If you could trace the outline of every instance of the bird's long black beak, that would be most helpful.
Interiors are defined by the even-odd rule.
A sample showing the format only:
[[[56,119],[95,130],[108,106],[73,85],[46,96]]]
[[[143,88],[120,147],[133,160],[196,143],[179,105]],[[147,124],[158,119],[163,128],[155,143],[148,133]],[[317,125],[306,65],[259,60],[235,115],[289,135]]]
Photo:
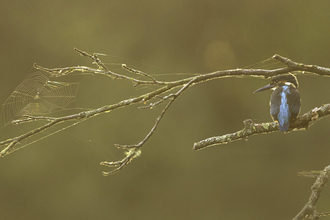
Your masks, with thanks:
[[[269,84],[265,86],[261,88],[260,88],[257,90],[252,93],[255,93],[264,91],[269,90],[275,87],[275,85]]]

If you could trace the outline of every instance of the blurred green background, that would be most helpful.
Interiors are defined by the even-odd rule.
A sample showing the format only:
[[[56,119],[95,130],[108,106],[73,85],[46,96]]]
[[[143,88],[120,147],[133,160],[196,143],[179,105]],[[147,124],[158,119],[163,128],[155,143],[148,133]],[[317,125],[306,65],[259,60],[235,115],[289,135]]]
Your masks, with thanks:
[[[101,171],[109,171],[107,167],[100,166],[99,162],[119,160],[124,156],[123,152],[115,148],[114,144],[133,144],[139,142],[149,131],[164,105],[152,110],[142,110],[133,106],[95,117],[74,127],[39,141],[0,159],[0,211],[2,219],[81,219],[257,219],[292,219],[308,200],[313,179],[297,177],[297,171],[322,169],[329,164],[329,119],[322,120],[306,131],[284,134],[279,132],[267,135],[254,136],[249,139],[196,152],[192,150],[193,143],[209,137],[234,132],[243,128],[243,120],[251,118],[257,122],[270,122],[268,101],[271,93],[251,94],[270,81],[257,78],[225,78],[197,85],[189,89],[172,105],[155,133],[142,150],[142,155],[117,174],[107,177],[101,176]],[[202,73],[247,66],[266,59],[277,53],[299,62],[329,67],[330,25],[330,1],[220,1],[153,1],[149,0],[133,1],[43,1],[39,0],[31,1],[3,0],[0,4],[1,86],[0,101],[3,103],[28,74],[33,72],[33,63],[52,68],[78,65],[91,66],[91,62],[74,51],[74,47],[91,53],[96,52],[107,54],[103,59],[112,70],[124,73],[115,63],[125,63],[132,68],[144,71],[161,80],[175,80],[186,75],[162,75],[176,73]],[[99,76],[78,76],[80,83],[76,101],[72,107],[94,108],[113,103],[151,91],[147,86],[132,88],[132,83]],[[299,75],[299,79],[302,102],[302,114],[329,101],[329,78]],[[18,126],[9,125],[0,131],[1,140],[27,131],[30,125]],[[329,201],[330,189],[326,188],[317,206],[319,211],[329,211]]]

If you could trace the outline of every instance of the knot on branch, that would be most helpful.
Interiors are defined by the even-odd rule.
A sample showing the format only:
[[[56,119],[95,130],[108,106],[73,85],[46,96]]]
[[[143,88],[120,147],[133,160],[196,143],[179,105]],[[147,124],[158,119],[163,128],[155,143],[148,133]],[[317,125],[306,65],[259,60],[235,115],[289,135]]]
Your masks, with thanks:
[[[244,125],[244,130],[249,131],[250,131],[255,128],[254,125],[254,123],[252,119],[247,119],[243,121]]]

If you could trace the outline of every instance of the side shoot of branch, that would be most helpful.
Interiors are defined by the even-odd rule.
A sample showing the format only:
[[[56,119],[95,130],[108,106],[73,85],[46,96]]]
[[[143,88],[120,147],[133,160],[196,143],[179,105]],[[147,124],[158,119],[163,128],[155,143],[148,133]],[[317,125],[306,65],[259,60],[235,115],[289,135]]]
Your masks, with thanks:
[[[320,197],[321,193],[329,180],[330,176],[330,165],[326,167],[325,167],[323,171],[317,173],[319,173],[319,174],[315,182],[311,188],[312,192],[308,202],[307,202],[303,208],[293,219],[294,220],[301,220],[306,219],[307,216],[309,220],[310,219],[316,220],[322,217],[329,216],[330,214],[329,212],[325,213],[321,213],[317,212],[316,208],[316,204]]]

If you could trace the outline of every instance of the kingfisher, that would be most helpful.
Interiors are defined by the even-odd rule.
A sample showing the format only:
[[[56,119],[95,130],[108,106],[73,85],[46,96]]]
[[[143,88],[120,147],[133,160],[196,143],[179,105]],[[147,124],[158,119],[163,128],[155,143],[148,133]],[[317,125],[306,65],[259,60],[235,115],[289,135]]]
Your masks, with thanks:
[[[301,103],[300,95],[297,89],[299,85],[296,77],[292,74],[286,74],[280,75],[274,77],[269,84],[253,92],[255,93],[268,90],[274,90],[271,96],[270,105],[270,114],[273,120],[279,122],[279,131],[287,131],[289,127],[290,123],[292,123],[298,116],[300,111]]]

